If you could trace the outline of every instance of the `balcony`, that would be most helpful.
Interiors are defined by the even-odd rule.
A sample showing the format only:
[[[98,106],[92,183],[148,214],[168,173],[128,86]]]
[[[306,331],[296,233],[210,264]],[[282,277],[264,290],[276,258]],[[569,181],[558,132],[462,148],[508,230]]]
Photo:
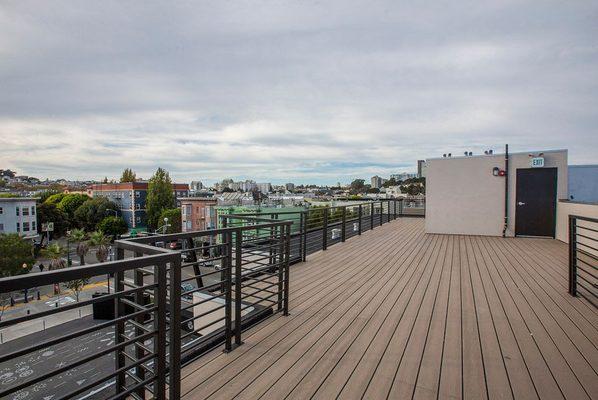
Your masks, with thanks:
[[[42,398],[57,391],[55,398],[182,398],[186,399],[373,398],[539,398],[598,399],[598,310],[593,303],[596,296],[596,220],[574,221],[570,246],[555,240],[425,234],[423,214],[423,207],[394,200],[315,210],[294,215],[225,215],[226,227],[219,230],[150,237],[118,242],[120,261],[0,280],[0,292],[112,272],[115,291],[102,297],[60,307],[56,310],[0,322],[2,330],[104,301],[113,303],[114,319],[43,333],[34,344],[21,338],[0,346],[0,368],[7,374],[0,378],[1,398]],[[62,366],[49,370],[36,363],[47,357]],[[33,372],[21,378],[17,371],[24,368]],[[102,346],[101,340],[116,339]],[[63,351],[65,360],[55,359]]]

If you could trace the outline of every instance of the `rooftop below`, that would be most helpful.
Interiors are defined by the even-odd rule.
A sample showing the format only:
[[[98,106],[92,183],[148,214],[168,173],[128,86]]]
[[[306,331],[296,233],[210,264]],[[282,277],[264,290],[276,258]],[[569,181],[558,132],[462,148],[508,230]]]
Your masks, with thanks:
[[[424,234],[424,219],[402,218],[310,256],[307,261],[291,267],[290,317],[277,314],[244,333],[244,344],[230,353],[216,349],[183,368],[181,393],[185,399],[332,398],[377,398],[405,399],[439,398],[598,399],[598,310],[585,300],[568,295],[568,254],[566,244],[555,240]]]

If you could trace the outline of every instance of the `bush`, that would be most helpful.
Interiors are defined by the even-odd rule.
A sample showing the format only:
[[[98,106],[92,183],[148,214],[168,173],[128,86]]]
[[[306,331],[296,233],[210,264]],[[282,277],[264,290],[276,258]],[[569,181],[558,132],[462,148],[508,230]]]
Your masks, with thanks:
[[[105,218],[98,224],[97,229],[105,234],[110,236],[114,238],[119,235],[126,233],[128,229],[127,225],[125,221],[122,217],[110,216]]]

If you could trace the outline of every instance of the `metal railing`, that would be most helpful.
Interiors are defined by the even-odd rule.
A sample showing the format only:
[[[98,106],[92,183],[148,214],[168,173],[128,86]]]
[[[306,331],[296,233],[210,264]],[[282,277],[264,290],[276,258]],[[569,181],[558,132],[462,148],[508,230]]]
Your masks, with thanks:
[[[579,296],[583,297],[598,308],[598,219],[573,215],[569,215],[569,293],[574,296]]]
[[[52,399],[63,399],[77,397],[87,393],[102,391],[112,398],[143,397],[147,394],[155,398],[165,398],[167,369],[166,344],[167,270],[177,258],[176,254],[158,254],[147,257],[36,273],[0,279],[0,293],[9,293],[46,285],[57,285],[79,281],[85,283],[96,276],[102,279],[109,273],[115,276],[115,290],[83,301],[61,303],[59,297],[54,306],[47,307],[34,314],[30,313],[1,321],[0,329],[6,330],[15,329],[43,318],[61,319],[70,311],[87,307],[100,307],[112,314],[109,319],[99,322],[85,318],[67,329],[58,327],[33,341],[20,338],[4,344],[0,353],[0,367],[4,371],[0,383],[0,398],[32,398],[34,393],[46,394],[61,386],[60,394]],[[125,273],[141,273],[152,269],[152,280],[138,285],[132,285],[123,279]],[[89,368],[98,370],[93,374],[80,374]]]
[[[307,255],[326,249],[334,244],[342,242],[351,237],[356,236],[399,217],[425,217],[425,199],[384,199],[375,201],[357,202],[336,206],[316,206],[305,210],[295,211],[280,211],[264,209],[260,212],[240,214],[246,217],[265,218],[272,220],[288,220],[292,222],[290,229],[290,264],[305,261]],[[224,214],[221,218],[228,216]]]
[[[127,250],[133,257],[142,257],[156,252],[167,251],[178,255],[178,262],[168,272],[169,289],[167,296],[169,307],[167,315],[167,325],[169,349],[169,364],[183,366],[222,342],[225,353],[242,344],[242,331],[275,312],[281,312],[288,316],[289,278],[289,241],[291,221],[276,221],[248,216],[227,216],[225,227],[213,230],[153,236],[117,241],[118,257],[123,258]],[[180,368],[172,368],[169,375],[169,398],[179,398]],[[138,276],[136,281],[141,281],[144,277]]]
[[[401,216],[418,214],[405,212],[405,201],[391,199],[332,207],[320,207],[302,211],[296,217],[284,212],[258,215],[221,215],[222,229],[142,237],[115,241],[117,261],[23,275],[0,279],[0,294],[77,281],[105,288],[106,274],[110,275],[107,293],[87,294],[82,299],[38,301],[36,306],[27,305],[27,313],[17,313],[11,308],[10,315],[0,316],[0,335],[12,330],[16,337],[28,325],[33,334],[11,340],[0,347],[0,398],[36,398],[34,394],[53,395],[52,399],[93,398],[180,399],[181,367],[217,346],[227,352],[242,344],[244,330],[274,313],[289,314],[289,264],[305,260],[307,254],[322,250]],[[55,327],[35,333],[40,321],[55,320]]]

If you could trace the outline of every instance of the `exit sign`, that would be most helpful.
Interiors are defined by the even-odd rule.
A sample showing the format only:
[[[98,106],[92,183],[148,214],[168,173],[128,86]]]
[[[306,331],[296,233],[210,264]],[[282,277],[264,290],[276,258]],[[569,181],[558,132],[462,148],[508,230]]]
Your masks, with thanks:
[[[540,168],[544,167],[544,158],[542,157],[533,157],[535,158],[531,158],[530,164],[532,168]]]

